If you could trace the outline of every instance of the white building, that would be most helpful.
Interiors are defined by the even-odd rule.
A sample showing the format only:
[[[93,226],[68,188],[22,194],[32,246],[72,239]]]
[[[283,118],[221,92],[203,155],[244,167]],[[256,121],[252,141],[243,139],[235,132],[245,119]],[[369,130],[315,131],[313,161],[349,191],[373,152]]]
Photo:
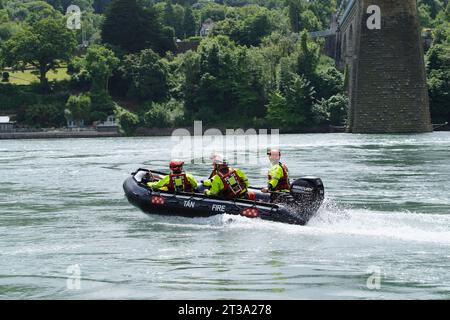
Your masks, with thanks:
[[[118,124],[117,126],[115,115],[109,115],[105,121],[97,123],[96,127],[97,131],[108,132],[117,132],[118,130]]]
[[[14,123],[10,121],[10,117],[8,116],[0,116],[0,132],[5,132],[12,131],[14,127]]]
[[[202,37],[206,37],[210,33],[214,26],[214,23],[212,19],[208,19],[206,20],[205,20],[201,27],[200,32],[200,36]]]

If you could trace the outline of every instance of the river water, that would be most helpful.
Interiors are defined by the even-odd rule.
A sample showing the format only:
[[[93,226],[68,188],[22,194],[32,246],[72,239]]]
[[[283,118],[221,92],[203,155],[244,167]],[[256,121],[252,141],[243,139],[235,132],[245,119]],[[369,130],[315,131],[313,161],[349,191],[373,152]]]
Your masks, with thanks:
[[[291,176],[314,175],[322,178],[326,188],[326,202],[315,217],[304,227],[224,215],[203,219],[195,219],[146,215],[129,204],[123,194],[122,183],[133,170],[141,166],[165,169],[174,142],[168,137],[48,140],[0,140],[0,298],[7,299],[428,299],[450,299],[450,132],[419,135],[349,135],[345,134],[311,135],[281,135],[280,140],[284,161],[290,169]],[[239,165],[248,175],[253,185],[264,185],[267,163]],[[188,164],[187,169],[199,177],[208,175],[209,165]]]

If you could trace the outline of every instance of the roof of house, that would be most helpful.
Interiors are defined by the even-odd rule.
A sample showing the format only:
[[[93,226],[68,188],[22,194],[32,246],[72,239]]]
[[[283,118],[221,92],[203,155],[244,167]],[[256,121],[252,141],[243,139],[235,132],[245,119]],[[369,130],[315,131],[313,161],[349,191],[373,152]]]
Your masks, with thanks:
[[[10,117],[8,116],[0,116],[0,123],[10,123]]]

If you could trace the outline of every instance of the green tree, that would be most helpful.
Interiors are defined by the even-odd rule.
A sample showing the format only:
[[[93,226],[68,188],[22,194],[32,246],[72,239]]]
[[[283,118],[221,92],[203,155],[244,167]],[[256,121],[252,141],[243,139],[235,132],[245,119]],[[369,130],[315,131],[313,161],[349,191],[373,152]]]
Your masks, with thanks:
[[[446,24],[448,25],[444,24],[440,25],[433,30],[433,45],[437,45],[448,44],[450,45],[450,23]]]
[[[133,134],[138,127],[140,122],[139,117],[135,114],[119,106],[116,106],[114,111],[117,120],[121,129],[125,134],[129,136]]]
[[[284,95],[286,95],[289,89],[292,82],[293,78],[295,75],[294,68],[294,64],[291,58],[292,57],[282,57],[284,58],[280,59],[279,70],[277,77],[278,86],[277,87],[280,92]]]
[[[314,102],[314,90],[310,84],[308,80],[301,76],[295,75],[286,97],[289,114],[288,124],[291,126],[295,126],[306,125],[308,121],[312,119],[312,109]]]
[[[434,19],[435,19],[438,13],[442,8],[443,6],[443,2],[440,0],[419,0],[419,6],[426,7],[428,7],[428,10],[431,18]]]
[[[418,8],[421,25],[422,27],[427,28],[431,27],[433,23],[433,19],[431,17],[430,7],[429,6],[422,3],[423,4],[420,4]]]
[[[260,57],[253,57],[252,50],[244,46],[238,46],[228,38],[223,36],[209,37],[203,40],[197,52],[188,52],[182,59],[181,65],[186,114],[187,118],[193,118],[206,121],[211,124],[223,124],[227,121],[236,125],[240,124],[245,125],[252,121],[247,119],[260,118],[264,117],[266,97],[262,80],[262,72],[261,67],[257,62]]]
[[[430,104],[433,121],[440,122],[450,122],[450,41],[450,25],[444,25],[436,29],[434,33],[439,35],[427,54],[427,61],[428,81]]]
[[[212,31],[211,35],[225,35],[237,43],[242,45],[251,46],[257,46],[261,43],[262,39],[270,34],[274,28],[273,24],[270,19],[268,10],[254,6],[248,6],[235,11],[235,15],[230,15],[225,19],[216,23]]]
[[[63,11],[63,7],[62,2],[61,0],[46,0],[46,2],[52,6],[55,10],[58,10],[62,12]]]
[[[92,105],[91,107],[92,111],[90,115],[90,120],[95,121],[103,121],[107,119],[107,116],[112,114],[114,110],[115,104],[111,97],[107,92],[103,90],[104,91],[92,91],[90,94]]]
[[[277,91],[270,95],[268,104],[267,109],[267,120],[274,126],[282,126],[284,127],[288,125],[287,120],[289,118],[286,98],[283,96],[281,92]]]
[[[60,12],[56,11],[52,6],[47,3],[43,1],[36,1],[30,0],[26,1],[16,0],[9,0],[4,2],[4,6],[9,15],[11,20],[17,22],[30,22],[39,20],[43,18],[50,17],[55,17],[55,13],[60,15]]]
[[[113,0],[105,14],[105,20],[102,26],[101,35],[104,42],[110,44],[119,48],[126,53],[134,53],[149,48],[161,54],[174,49],[175,45],[173,31],[162,26],[156,12],[152,7],[148,8],[144,8],[141,3],[135,0]]]
[[[310,84],[305,78],[296,74],[291,74],[290,84],[285,87],[284,92],[278,91],[270,96],[269,100],[267,118],[273,125],[279,125],[283,128],[295,130],[302,126],[309,126],[309,124],[312,119],[313,111],[314,95],[315,93]]]
[[[56,68],[63,61],[67,61],[71,58],[76,47],[76,43],[74,33],[66,28],[64,21],[60,19],[46,18],[37,22],[30,26],[26,26],[5,43],[2,52],[3,58],[6,64],[16,69],[23,70],[29,65],[33,66],[38,69],[40,83],[44,88],[48,87],[47,75],[48,71]]]
[[[335,68],[335,67],[331,65],[329,66],[325,66],[322,68],[318,68],[313,79],[310,80],[313,87],[315,88],[316,92],[315,98],[318,100],[327,99],[338,94],[344,93],[344,75]]]
[[[24,8],[28,11],[28,13],[25,20],[28,24],[32,24],[45,18],[51,18],[56,19],[61,18],[61,13],[55,10],[52,6],[47,3],[43,1],[32,1],[23,4]]]
[[[171,126],[171,122],[170,115],[171,110],[169,109],[167,104],[162,104],[152,103],[149,111],[146,112],[144,116],[144,122],[147,127],[165,128]]]
[[[46,128],[53,127],[59,127],[64,124],[64,115],[63,110],[56,105],[47,103],[43,104],[37,104],[31,105],[26,109],[25,114],[25,123],[31,126],[36,127],[42,127]]]
[[[432,71],[430,76],[428,82],[430,101],[431,112],[433,120],[438,123],[446,122],[450,122],[450,70],[449,69],[445,70],[438,70]]]
[[[79,121],[83,120],[87,121],[89,119],[91,111],[91,99],[88,95],[82,94],[77,96],[73,96],[73,95],[69,97],[66,103],[66,108],[68,112],[66,114],[66,120],[72,120]]]
[[[308,34],[306,31],[302,31],[300,38],[300,50],[298,54],[297,63],[297,73],[304,76],[307,79],[313,79],[320,59],[320,48],[313,42],[308,40]]]
[[[136,97],[142,100],[148,100],[157,102],[161,102],[166,100],[168,96],[168,74],[169,72],[167,64],[163,62],[155,52],[150,49],[146,49],[137,54],[134,54],[125,56],[120,69],[126,79],[130,81],[131,87],[129,94],[131,96]]]
[[[200,107],[196,103],[196,95],[201,77],[200,56],[197,52],[189,51],[181,57],[180,66],[181,75],[180,76],[182,83],[182,92],[185,104],[185,107],[189,116],[191,117],[197,113]]]
[[[318,102],[314,107],[314,111],[317,122],[327,122],[332,125],[336,126],[340,126],[345,125],[347,117],[348,111],[349,100],[347,96],[343,94],[339,94],[332,96],[328,99],[323,99]]]
[[[9,22],[9,17],[7,11],[8,10],[0,9],[0,25],[5,23]]]
[[[13,22],[7,22],[0,24],[0,52],[1,50],[1,43],[6,43],[6,41],[10,39],[13,35],[17,34],[22,29],[21,25],[18,24]]]
[[[314,31],[318,31],[323,29],[322,23],[318,17],[316,16],[314,12],[308,9],[309,10],[305,10],[300,14],[301,26],[303,30]]]
[[[261,60],[258,60],[257,56],[252,55],[252,52],[244,47],[240,47],[236,53],[236,58],[234,58],[236,65],[234,73],[233,71],[232,98],[235,105],[232,109],[241,111],[241,116],[245,116],[247,123],[243,123],[248,126],[252,125],[251,121],[255,118],[264,118],[266,111],[265,105],[266,103],[266,95],[264,85],[262,82],[262,67]]]
[[[300,18],[300,13],[302,9],[301,2],[298,0],[287,0],[288,9],[290,24],[292,32],[297,33],[299,33],[302,28],[301,29]]]
[[[118,66],[120,61],[115,55],[113,51],[103,46],[99,45],[94,45],[89,47],[85,56],[82,61],[82,65],[86,70],[90,76],[92,80],[92,87],[91,91],[96,92],[108,92],[108,87],[109,79],[112,75],[114,71]]]
[[[104,13],[104,12],[111,1],[112,0],[94,0],[93,7],[95,11],[95,12],[100,14]]]
[[[431,47],[427,54],[427,66],[429,71],[438,70],[445,70],[450,69],[450,44],[436,44]]]
[[[192,10],[191,7],[186,7],[184,13],[183,26],[184,38],[186,38],[194,36],[197,34],[197,26],[195,18]]]
[[[257,49],[253,55],[256,56],[260,53],[262,55],[261,62],[259,62],[262,67],[262,73],[263,81],[266,85],[267,90],[270,92],[274,92],[277,88],[278,82],[277,84],[279,70],[285,67],[284,71],[286,71],[286,60],[281,65],[281,60],[290,56],[294,53],[296,49],[297,37],[289,35],[283,35],[279,32],[275,32],[265,38],[261,47]]]
[[[103,15],[96,14],[90,11],[85,11],[87,12],[83,12],[82,19],[82,29],[77,31],[77,41],[81,44],[84,40],[88,41],[90,45],[95,44],[101,44],[102,41],[101,36],[101,27],[104,19]]]
[[[166,26],[169,26],[175,28],[176,23],[175,18],[173,4],[172,6],[171,0],[166,0],[165,4],[163,17],[163,21]]]
[[[269,18],[266,12],[260,12],[245,19],[243,29],[241,32],[242,34],[241,38],[239,42],[245,45],[252,46],[258,46],[261,42],[262,38],[269,35],[272,31],[272,26],[269,20]]]
[[[307,6],[308,9],[311,10],[321,23],[322,26],[328,26],[330,22],[330,18],[337,10],[338,4],[342,1],[338,0],[323,0],[319,1],[308,1]],[[319,31],[317,30],[308,30],[311,31]]]
[[[157,14],[161,19],[164,26],[173,29],[177,38],[183,38],[185,34],[183,27],[185,13],[185,9],[182,5],[178,4],[174,4],[174,1],[168,0],[164,2],[159,2],[152,6],[155,10]]]
[[[450,22],[450,2],[448,2],[446,6],[440,11],[439,12],[436,18],[436,25],[439,25],[444,24],[448,26]]]
[[[219,21],[224,20],[226,16],[226,7],[222,5],[210,2],[209,3],[201,8],[201,20],[202,22],[208,20],[206,19],[211,19],[216,22]]]

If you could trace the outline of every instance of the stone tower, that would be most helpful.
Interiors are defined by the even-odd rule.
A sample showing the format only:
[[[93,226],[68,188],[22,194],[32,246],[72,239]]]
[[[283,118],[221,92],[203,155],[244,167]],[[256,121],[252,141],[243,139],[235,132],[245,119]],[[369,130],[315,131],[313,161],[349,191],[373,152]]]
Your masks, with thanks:
[[[426,79],[423,48],[416,0],[356,0],[351,21],[346,23],[351,33],[351,39],[345,37],[346,41],[353,42],[342,46],[349,46],[351,53],[347,55],[346,63],[348,64],[350,76],[349,80],[350,100],[348,131],[354,133],[410,133],[431,132],[432,128]],[[347,30],[341,30],[344,34]]]

